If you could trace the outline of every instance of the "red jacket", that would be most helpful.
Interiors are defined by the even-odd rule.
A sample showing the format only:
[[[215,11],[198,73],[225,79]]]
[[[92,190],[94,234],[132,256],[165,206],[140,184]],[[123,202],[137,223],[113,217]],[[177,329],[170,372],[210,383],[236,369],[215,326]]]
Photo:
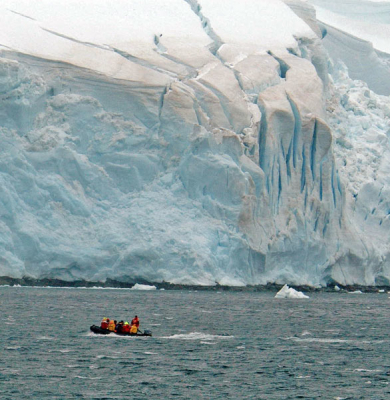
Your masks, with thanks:
[[[108,329],[108,322],[106,320],[102,320],[101,323],[101,328],[104,329]]]
[[[122,329],[122,333],[129,333],[130,331],[130,326],[128,323],[127,325],[123,325]]]
[[[132,322],[131,320],[131,325],[134,325],[138,328],[140,324],[139,321],[139,319],[137,318],[133,318]]]

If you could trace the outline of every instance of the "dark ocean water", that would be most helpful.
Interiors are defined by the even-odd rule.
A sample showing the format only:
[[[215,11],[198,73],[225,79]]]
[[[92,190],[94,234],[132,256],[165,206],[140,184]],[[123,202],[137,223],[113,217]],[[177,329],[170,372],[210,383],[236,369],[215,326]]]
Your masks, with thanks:
[[[0,287],[1,324],[0,399],[7,399],[228,399],[390,399],[390,327],[389,294],[312,293],[309,300],[275,299],[272,292],[255,293],[251,292],[138,291],[122,290],[26,288]],[[130,320],[136,313],[141,318],[141,328],[153,330],[153,338],[139,337],[98,336],[89,332],[89,326],[105,317]]]

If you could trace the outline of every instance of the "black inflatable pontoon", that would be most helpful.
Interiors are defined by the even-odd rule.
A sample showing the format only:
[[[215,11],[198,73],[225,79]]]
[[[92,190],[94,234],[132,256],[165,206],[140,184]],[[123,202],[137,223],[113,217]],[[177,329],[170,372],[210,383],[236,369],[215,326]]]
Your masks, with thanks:
[[[113,333],[120,336],[152,336],[152,332],[149,330],[144,330],[144,332],[143,333],[139,332],[135,334],[125,333],[113,332],[107,329],[104,329],[98,326],[94,325],[93,324],[90,328],[90,330],[96,334],[100,334],[105,335],[112,333]]]

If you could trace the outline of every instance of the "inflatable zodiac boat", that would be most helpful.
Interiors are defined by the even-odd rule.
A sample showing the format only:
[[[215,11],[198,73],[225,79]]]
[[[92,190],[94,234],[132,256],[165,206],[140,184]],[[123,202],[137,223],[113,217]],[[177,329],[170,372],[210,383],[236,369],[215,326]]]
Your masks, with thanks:
[[[121,336],[152,336],[152,332],[149,330],[145,330],[142,332],[138,331],[137,333],[128,333],[114,332],[107,329],[104,329],[98,326],[94,325],[93,324],[90,328],[91,331],[96,334],[106,335],[112,333]]]

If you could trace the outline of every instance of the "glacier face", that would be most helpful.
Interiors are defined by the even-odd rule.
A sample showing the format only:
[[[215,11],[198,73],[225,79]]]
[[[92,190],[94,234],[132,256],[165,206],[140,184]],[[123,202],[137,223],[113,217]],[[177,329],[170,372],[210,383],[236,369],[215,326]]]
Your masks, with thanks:
[[[331,64],[320,40],[321,30],[316,23],[314,9],[305,2],[260,0],[244,2],[213,0],[117,1],[53,3],[43,0],[38,8],[27,1],[4,0],[0,16],[0,94],[1,98],[0,129],[2,148],[0,159],[0,276],[100,280],[144,281],[210,285],[236,285],[278,283],[321,285],[330,282],[371,284],[387,282],[390,276],[388,251],[389,209],[389,101],[350,79],[344,67]]]

